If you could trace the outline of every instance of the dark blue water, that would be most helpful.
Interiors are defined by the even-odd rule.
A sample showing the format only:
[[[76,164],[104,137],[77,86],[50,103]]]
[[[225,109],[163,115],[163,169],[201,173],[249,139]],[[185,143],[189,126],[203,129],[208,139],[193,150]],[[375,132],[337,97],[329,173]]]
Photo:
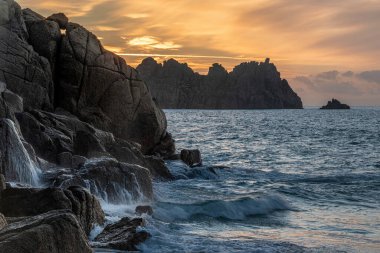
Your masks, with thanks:
[[[156,200],[153,204],[155,212],[153,218],[148,218],[147,228],[154,236],[140,247],[145,252],[362,252],[380,252],[380,110],[376,108],[364,108],[342,111],[323,111],[315,109],[295,110],[249,110],[233,111],[167,110],[168,125],[178,148],[198,148],[202,151],[204,166],[198,169],[191,169],[178,162],[169,162],[169,167],[180,180],[155,184]]]

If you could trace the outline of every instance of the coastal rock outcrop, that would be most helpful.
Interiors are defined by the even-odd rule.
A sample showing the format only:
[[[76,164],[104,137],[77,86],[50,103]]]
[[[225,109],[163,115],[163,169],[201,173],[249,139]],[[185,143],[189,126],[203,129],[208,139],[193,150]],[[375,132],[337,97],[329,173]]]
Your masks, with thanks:
[[[32,252],[47,253],[55,252],[56,253],[88,253],[92,252],[87,240],[86,236],[80,225],[73,214],[65,210],[56,210],[39,215],[22,219],[8,225],[0,230],[0,253],[28,253]]]
[[[144,221],[140,218],[136,218],[132,219],[125,217],[116,223],[106,226],[104,230],[95,238],[95,243],[92,245],[96,247],[106,248],[110,248],[118,250],[137,251],[136,245],[147,240],[150,236],[149,232],[143,231],[137,231],[137,228],[144,225]]]
[[[1,193],[0,206],[0,212],[9,217],[18,217],[39,215],[54,210],[71,210],[76,216],[86,234],[89,234],[95,224],[103,224],[105,218],[99,202],[96,198],[81,187],[69,187],[68,189],[54,188],[39,189],[35,188],[8,188]]]
[[[195,149],[197,150],[181,150],[180,157],[182,161],[191,167],[195,167],[203,165],[202,164],[201,154],[199,150]]]
[[[328,101],[327,105],[321,107],[320,109],[350,109],[350,106],[346,105],[348,104],[343,104],[339,101],[338,100],[333,98],[331,101]]]
[[[13,0],[0,0],[0,253],[55,252],[92,252],[87,238],[95,224],[103,224],[106,218],[98,199],[114,204],[142,201],[148,202],[153,198],[152,179],[169,180],[174,178],[162,160],[174,154],[176,144],[167,130],[167,124],[164,112],[157,106],[144,82],[138,76],[136,70],[126,64],[124,59],[104,49],[96,36],[78,24],[71,23],[63,13],[54,14],[47,18],[29,9],[23,9]],[[122,249],[136,249],[136,245],[148,238],[149,234],[135,230],[142,222],[131,221],[108,229],[98,239],[102,244]]]
[[[149,89],[161,108],[172,109],[303,109],[302,101],[292,89],[289,84],[285,79],[281,79],[280,74],[273,63],[270,63],[269,58],[264,62],[250,62],[242,63],[236,67],[229,73],[219,64],[214,64],[210,67],[207,75],[201,75],[195,72],[186,64],[182,64],[173,59],[166,61],[162,64],[158,64],[153,58],[145,58],[137,68],[139,75],[148,85]]]
[[[150,174],[148,169],[137,165],[122,163],[114,159],[106,158],[101,159],[96,159],[88,161],[84,165],[77,169],[67,170],[53,170],[46,173],[45,177],[53,186],[66,188],[67,187],[78,185],[85,187],[90,190],[91,193],[110,203],[128,203],[139,200],[150,199],[153,197],[153,192]]]

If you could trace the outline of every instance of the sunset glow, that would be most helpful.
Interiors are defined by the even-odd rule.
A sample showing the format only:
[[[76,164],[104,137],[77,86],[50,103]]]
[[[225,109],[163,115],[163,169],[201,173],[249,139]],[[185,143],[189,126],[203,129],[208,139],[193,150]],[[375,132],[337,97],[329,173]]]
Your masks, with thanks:
[[[125,57],[128,63],[135,67],[145,56],[154,56],[162,60],[173,57],[182,62],[186,62],[198,72],[207,73],[209,66],[217,61],[230,71],[236,65],[243,61],[254,60],[260,61],[268,56],[275,63],[284,78],[291,79],[302,76],[315,76],[323,72],[333,71],[358,73],[380,69],[380,31],[378,27],[380,23],[380,0],[374,0],[341,0],[329,1],[325,0],[295,1],[290,2],[283,0],[261,0],[257,1],[243,0],[230,1],[224,0],[216,2],[211,0],[195,1],[186,0],[118,1],[95,0],[73,1],[56,1],[19,0],[23,8],[31,8],[45,15],[57,12],[65,12],[73,22],[80,23],[102,38],[102,43],[109,49]],[[355,79],[349,80],[349,84],[359,89],[365,86],[370,86],[369,90],[361,90],[360,95],[355,98],[344,95],[348,102],[360,105],[369,104],[376,104],[380,93],[380,71],[375,81],[364,84]],[[308,105],[319,103],[323,96],[313,99],[314,95],[304,92],[309,88],[296,80],[292,83]]]

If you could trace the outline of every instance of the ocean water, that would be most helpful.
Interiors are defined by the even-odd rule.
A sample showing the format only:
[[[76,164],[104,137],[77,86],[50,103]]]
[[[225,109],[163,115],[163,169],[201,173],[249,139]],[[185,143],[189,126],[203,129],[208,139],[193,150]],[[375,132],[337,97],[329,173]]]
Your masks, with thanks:
[[[380,108],[355,108],[351,110],[320,110],[316,109],[290,110],[166,110],[169,129],[176,141],[177,149],[200,149],[203,159],[203,166],[199,168],[189,168],[177,161],[168,162],[169,167],[179,180],[171,182],[156,182],[154,186],[155,196],[153,217],[147,217],[146,228],[153,236],[139,247],[144,252],[380,252]],[[128,205],[124,209],[119,207],[108,207],[108,215],[114,217],[122,211],[129,212],[134,208]]]

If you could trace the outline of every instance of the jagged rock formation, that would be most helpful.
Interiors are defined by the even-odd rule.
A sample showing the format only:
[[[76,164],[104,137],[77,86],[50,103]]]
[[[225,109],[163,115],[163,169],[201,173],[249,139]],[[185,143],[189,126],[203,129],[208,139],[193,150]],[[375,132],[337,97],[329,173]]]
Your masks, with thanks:
[[[102,233],[98,235],[95,239],[94,246],[102,248],[110,248],[118,250],[137,251],[136,245],[144,241],[150,237],[149,233],[145,231],[137,231],[138,226],[143,226],[144,222],[143,219],[139,218],[130,219],[126,217],[117,222],[117,223],[106,226]]]
[[[18,220],[6,226],[0,230],[0,253],[28,253],[32,252],[45,253],[90,253],[92,251],[89,245],[85,234],[79,223],[73,214],[66,210],[55,210],[39,215]]]
[[[343,104],[339,101],[336,99],[332,98],[332,100],[330,101],[328,101],[327,105],[321,107],[320,109],[350,109],[350,106],[346,105],[348,104]]]
[[[86,234],[89,234],[95,224],[103,224],[105,218],[99,202],[96,198],[81,187],[69,187],[68,189],[52,188],[41,189],[33,188],[9,188],[3,191],[0,201],[0,212],[9,217],[22,217],[39,215],[54,210],[71,210],[76,216]]]
[[[151,200],[153,196],[152,183],[153,178],[174,179],[162,158],[171,156],[175,152],[174,141],[166,129],[166,117],[154,102],[144,82],[138,78],[136,70],[127,65],[123,59],[104,49],[97,37],[78,24],[71,23],[64,14],[58,13],[45,18],[29,9],[22,10],[14,0],[0,0],[0,253],[5,252],[91,252],[87,237],[94,225],[104,223],[104,216],[99,200],[114,203],[142,200]],[[136,230],[130,230],[128,236],[135,239],[123,242],[123,247],[131,248],[148,237],[141,237]]]
[[[205,109],[302,109],[302,101],[291,88],[286,80],[281,78],[274,64],[270,63],[268,58],[264,63],[253,62],[243,63],[235,67],[232,72],[228,73],[220,64],[213,64],[207,75],[201,75],[195,72],[185,64],[181,64],[173,59],[166,61],[162,64],[158,64],[153,58],[145,58],[137,68],[140,76],[147,84],[149,89],[161,108],[181,109],[182,108]]]
[[[112,133],[117,137],[126,140],[135,141],[141,145],[143,153],[150,153],[154,150],[158,153],[168,151],[155,149],[166,136],[166,119],[164,114],[155,104],[150,95],[145,84],[137,78],[136,71],[125,63],[124,59],[104,49],[95,35],[79,25],[68,22],[66,25],[63,17],[58,17],[59,23],[56,22],[57,16],[51,16],[48,20],[29,9],[22,11],[15,1],[2,0],[1,11],[8,14],[0,19],[0,81],[6,83],[9,90],[17,94],[23,98],[25,110],[39,109],[52,112],[60,107],[97,128]],[[66,29],[63,35],[59,29]]]

